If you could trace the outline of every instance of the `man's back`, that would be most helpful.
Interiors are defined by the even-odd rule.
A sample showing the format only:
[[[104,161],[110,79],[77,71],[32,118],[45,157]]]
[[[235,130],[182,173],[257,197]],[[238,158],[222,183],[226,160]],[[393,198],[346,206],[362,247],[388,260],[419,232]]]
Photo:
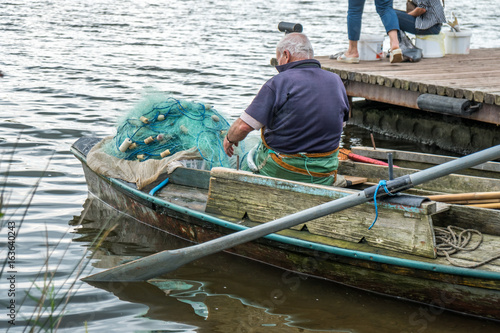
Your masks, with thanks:
[[[347,118],[349,108],[347,96],[341,80],[336,74],[322,70],[319,63],[313,59],[294,62],[278,67],[280,73],[267,82],[246,111],[250,115],[266,126],[264,133],[267,144],[274,149],[283,153],[293,153],[304,152],[312,153],[332,151],[338,147],[343,123]],[[267,113],[266,110],[273,110]]]

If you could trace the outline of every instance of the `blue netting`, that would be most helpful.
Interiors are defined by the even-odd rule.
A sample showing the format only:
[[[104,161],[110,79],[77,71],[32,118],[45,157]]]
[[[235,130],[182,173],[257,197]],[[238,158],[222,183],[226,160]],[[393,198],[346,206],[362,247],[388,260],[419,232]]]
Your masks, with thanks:
[[[175,99],[175,98],[156,95],[149,95],[117,123],[117,134],[104,148],[107,153],[122,159],[144,161],[148,159],[159,159],[196,147],[201,157],[205,162],[203,168],[210,169],[217,166],[232,167],[236,166],[235,158],[228,158],[223,149],[223,140],[229,128],[229,123],[213,108],[201,103]],[[243,155],[245,150],[241,142],[238,155]]]

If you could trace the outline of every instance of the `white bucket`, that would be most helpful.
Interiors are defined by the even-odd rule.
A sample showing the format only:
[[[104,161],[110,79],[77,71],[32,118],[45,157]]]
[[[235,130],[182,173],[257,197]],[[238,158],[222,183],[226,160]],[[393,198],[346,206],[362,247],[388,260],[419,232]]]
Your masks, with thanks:
[[[437,35],[416,35],[415,46],[422,49],[423,58],[439,58],[445,56],[445,43],[444,41],[445,35],[441,33]]]
[[[360,60],[369,61],[381,60],[383,57],[383,46],[384,36],[374,35],[370,35],[366,34],[360,36],[360,39],[358,43],[358,47],[360,58]]]
[[[445,42],[446,54],[469,54],[470,48],[470,40],[472,33],[470,32],[463,32],[445,31],[445,37],[446,35]]]

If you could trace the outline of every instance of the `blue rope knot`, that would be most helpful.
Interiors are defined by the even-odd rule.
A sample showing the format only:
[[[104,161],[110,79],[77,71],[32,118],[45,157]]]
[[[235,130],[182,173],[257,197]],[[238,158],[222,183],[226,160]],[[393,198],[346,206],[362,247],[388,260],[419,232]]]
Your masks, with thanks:
[[[388,195],[392,196],[395,194],[390,193],[387,187],[387,183],[386,180],[380,180],[380,181],[377,186],[374,195],[374,202],[376,215],[374,220],[371,225],[368,229],[369,230],[372,228],[377,220],[378,216],[378,211],[376,198],[380,187],[382,186],[382,187]]]

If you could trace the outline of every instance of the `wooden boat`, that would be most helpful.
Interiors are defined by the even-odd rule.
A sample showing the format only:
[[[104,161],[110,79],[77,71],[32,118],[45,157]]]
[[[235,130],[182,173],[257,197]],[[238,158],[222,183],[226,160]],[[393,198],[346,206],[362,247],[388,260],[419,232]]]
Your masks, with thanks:
[[[413,194],[441,194],[447,192],[500,192],[500,178],[495,178],[497,163],[492,162],[480,168],[493,168],[490,178],[455,174],[419,186],[409,194],[364,204],[287,229],[232,248],[228,252],[293,271],[371,291],[462,313],[500,320],[500,260],[493,260],[481,265],[500,249],[500,210],[437,202]],[[242,230],[360,191],[365,179],[353,188],[339,188],[302,183],[267,177],[227,168],[217,168],[207,171],[179,167],[170,174],[162,176],[154,183],[139,191],[134,184],[97,174],[87,166],[86,155],[99,139],[84,137],[73,144],[72,152],[82,163],[90,192],[117,209],[147,224],[196,243],[200,243]],[[450,224],[463,229],[475,229],[482,234],[482,244],[474,251],[460,251],[449,258],[437,256],[436,227],[446,227]],[[387,179],[387,167],[346,161],[338,168],[341,174],[356,176],[354,183],[363,175],[369,183],[381,178]],[[170,178],[168,185],[152,195],[150,191],[166,178]],[[393,169],[396,175],[415,171],[404,167]],[[377,215],[377,221],[373,228],[368,229]],[[472,242],[480,238],[474,233]],[[466,268],[476,264],[477,268]]]

